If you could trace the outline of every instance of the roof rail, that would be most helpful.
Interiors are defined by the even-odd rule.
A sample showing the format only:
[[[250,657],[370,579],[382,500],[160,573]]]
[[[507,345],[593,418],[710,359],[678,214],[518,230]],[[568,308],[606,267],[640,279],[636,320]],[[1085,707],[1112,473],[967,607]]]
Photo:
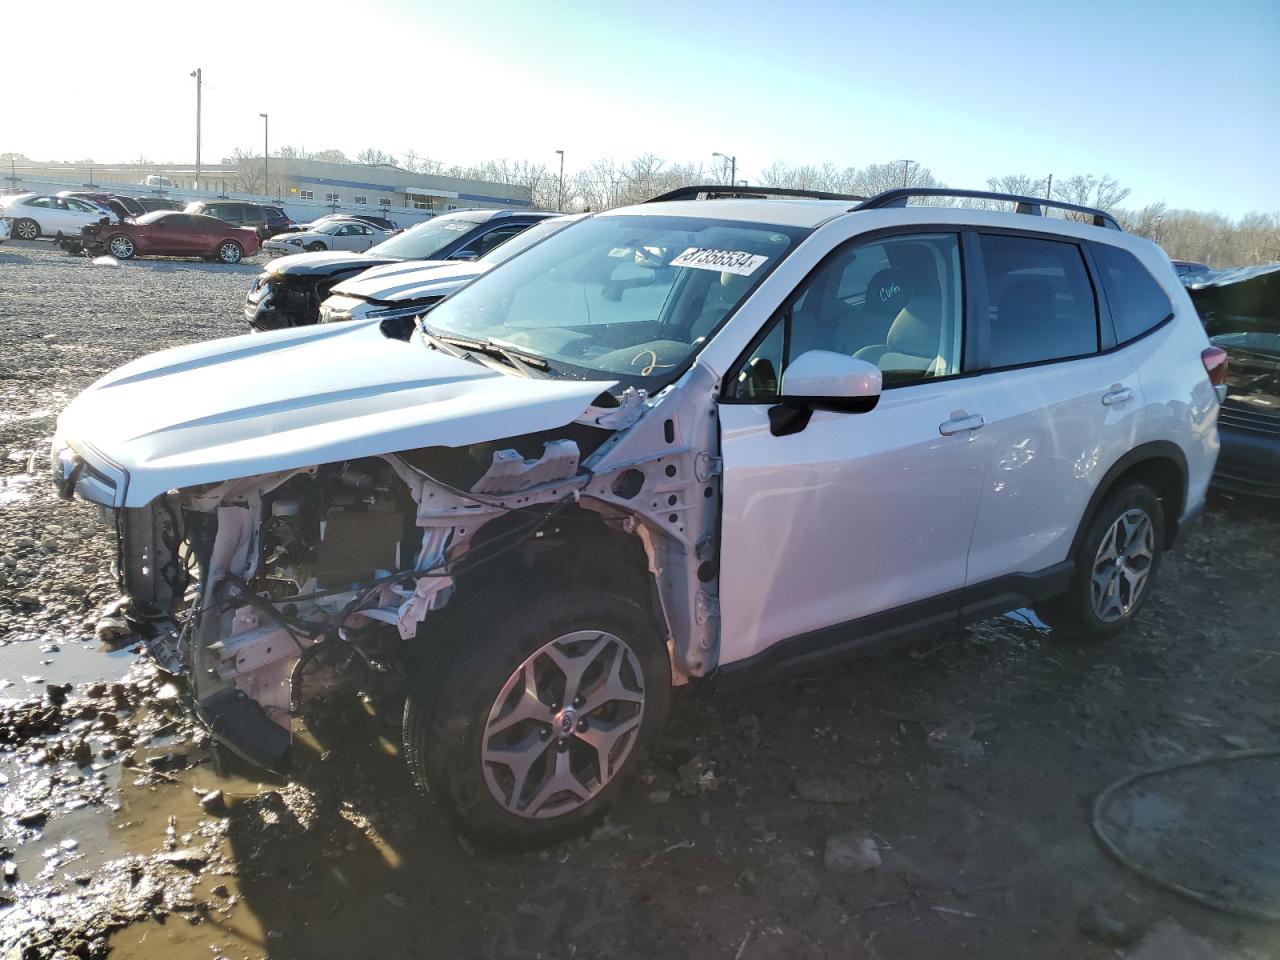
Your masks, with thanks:
[[[890,207],[904,207],[912,197],[947,197],[1003,201],[1015,203],[1015,213],[1043,216],[1043,208],[1048,207],[1091,215],[1093,225],[1118,230],[1122,229],[1111,214],[1095,208],[1043,198],[1038,198],[1006,193],[944,188],[916,187],[912,188],[898,188],[885,191],[860,203],[854,210],[879,209]]]
[[[865,197],[859,195],[835,193],[821,191],[762,186],[746,187],[736,187],[724,185],[694,185],[677,188],[644,201],[648,203],[695,199],[703,195],[705,199],[715,199],[729,197],[743,198],[784,197],[849,201],[866,201]]]

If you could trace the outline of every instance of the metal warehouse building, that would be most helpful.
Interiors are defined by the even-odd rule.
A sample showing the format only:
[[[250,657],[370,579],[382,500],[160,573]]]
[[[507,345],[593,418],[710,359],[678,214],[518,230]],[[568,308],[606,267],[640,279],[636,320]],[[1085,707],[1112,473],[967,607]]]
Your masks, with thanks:
[[[465,208],[495,208],[528,207],[532,205],[529,189],[494,183],[415,173],[394,166],[331,163],[308,160],[271,159],[272,192],[285,201],[309,201],[328,206],[373,213],[379,209],[400,210],[410,209],[433,213]]]

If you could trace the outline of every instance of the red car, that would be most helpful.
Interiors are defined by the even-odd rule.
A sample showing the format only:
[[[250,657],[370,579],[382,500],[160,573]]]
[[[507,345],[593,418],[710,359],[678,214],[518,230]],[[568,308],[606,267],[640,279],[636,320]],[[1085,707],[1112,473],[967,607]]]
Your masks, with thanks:
[[[106,252],[122,260],[142,255],[178,257],[198,257],[228,264],[238,263],[242,258],[255,255],[260,249],[260,241],[254,229],[234,226],[214,217],[170,211],[156,211],[125,222],[92,224],[81,229],[81,243],[86,252],[93,254]]]

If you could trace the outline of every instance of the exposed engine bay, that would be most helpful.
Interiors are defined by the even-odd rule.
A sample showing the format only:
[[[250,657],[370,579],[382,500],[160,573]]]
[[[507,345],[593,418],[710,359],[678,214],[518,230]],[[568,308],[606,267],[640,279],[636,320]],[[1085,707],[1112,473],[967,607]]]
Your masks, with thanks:
[[[544,568],[567,567],[589,577],[609,572],[634,585],[668,642],[676,684],[716,668],[719,643],[718,565],[719,467],[717,422],[707,409],[714,392],[697,374],[653,399],[631,389],[619,400],[605,394],[576,421],[556,430],[461,447],[427,447],[168,491],[142,507],[116,509],[120,581],[151,652],[167,670],[187,676],[198,711],[216,737],[253,762],[278,770],[287,764],[293,718],[351,683],[401,684],[410,663],[430,648],[434,623],[453,605],[476,598],[497,604],[510,577],[537,577]]]

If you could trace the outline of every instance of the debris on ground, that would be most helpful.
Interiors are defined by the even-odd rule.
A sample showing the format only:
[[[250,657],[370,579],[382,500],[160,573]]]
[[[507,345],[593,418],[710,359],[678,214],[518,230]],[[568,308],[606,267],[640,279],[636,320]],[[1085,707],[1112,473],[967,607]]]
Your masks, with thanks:
[[[842,833],[829,836],[826,842],[823,855],[824,866],[831,872],[849,874],[862,873],[879,867],[882,862],[879,845],[874,838],[855,833]]]

